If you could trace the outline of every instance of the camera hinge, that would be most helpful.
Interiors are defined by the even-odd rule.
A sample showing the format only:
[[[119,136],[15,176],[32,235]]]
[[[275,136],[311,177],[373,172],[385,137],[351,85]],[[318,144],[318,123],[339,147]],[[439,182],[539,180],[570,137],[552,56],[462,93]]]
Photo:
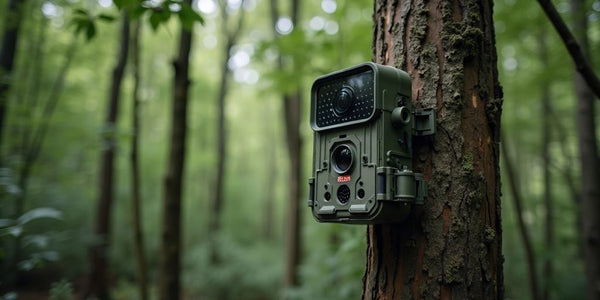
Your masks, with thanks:
[[[414,119],[413,136],[427,136],[434,135],[436,131],[436,125],[435,127],[436,119],[435,108],[425,108],[421,109],[415,109],[413,112]]]
[[[427,194],[427,186],[422,173],[415,173],[406,168],[401,170],[396,168],[388,167],[381,167],[377,169],[377,201],[394,201],[406,203],[413,203],[417,205],[422,205]]]
[[[315,178],[313,177],[311,178],[309,178],[309,198],[307,202],[307,203],[309,207],[313,207],[315,195]]]

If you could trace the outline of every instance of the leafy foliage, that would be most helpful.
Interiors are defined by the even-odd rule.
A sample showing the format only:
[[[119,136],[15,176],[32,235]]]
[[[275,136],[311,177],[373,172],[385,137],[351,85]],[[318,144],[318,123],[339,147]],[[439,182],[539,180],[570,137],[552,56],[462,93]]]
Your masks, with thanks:
[[[72,284],[68,281],[64,279],[61,280],[57,282],[53,283],[52,283],[50,291],[50,300],[70,300],[74,299],[73,292]]]
[[[97,22],[100,21],[107,22],[111,22],[117,19],[113,16],[106,14],[93,15],[88,11],[79,8],[74,10],[73,17],[71,21],[71,25],[75,28],[75,34],[83,33],[88,41],[92,39],[96,35],[97,27]]]

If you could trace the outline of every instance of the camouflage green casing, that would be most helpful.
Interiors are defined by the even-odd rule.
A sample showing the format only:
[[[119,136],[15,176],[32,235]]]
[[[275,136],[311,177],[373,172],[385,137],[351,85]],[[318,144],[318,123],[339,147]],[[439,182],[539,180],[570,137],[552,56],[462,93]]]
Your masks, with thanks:
[[[308,204],[315,218],[320,222],[334,222],[359,224],[390,223],[401,222],[407,217],[414,204],[421,204],[425,191],[425,186],[421,176],[412,172],[412,141],[414,121],[411,99],[411,80],[407,73],[392,67],[369,63],[365,63],[320,77],[314,82],[311,91],[311,126],[314,131],[313,176],[309,181],[310,189]],[[338,117],[333,111],[339,87],[346,88],[355,92],[357,99],[348,118]],[[346,145],[352,152],[351,168],[345,174],[339,174],[332,166],[332,152],[340,145]]]

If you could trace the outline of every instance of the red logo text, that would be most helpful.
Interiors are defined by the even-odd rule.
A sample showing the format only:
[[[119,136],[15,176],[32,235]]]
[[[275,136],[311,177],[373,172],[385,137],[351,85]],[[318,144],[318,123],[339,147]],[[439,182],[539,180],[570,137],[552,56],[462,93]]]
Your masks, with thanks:
[[[347,182],[351,181],[351,177],[350,175],[347,175],[343,176],[338,176],[337,181],[338,183]]]

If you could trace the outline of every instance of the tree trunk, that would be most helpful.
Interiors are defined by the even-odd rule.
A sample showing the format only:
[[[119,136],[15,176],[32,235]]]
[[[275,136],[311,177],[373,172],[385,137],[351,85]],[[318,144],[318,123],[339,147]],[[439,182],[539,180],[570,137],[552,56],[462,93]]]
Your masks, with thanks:
[[[457,0],[414,1],[376,0],[374,16],[374,60],[379,63],[390,65],[406,70],[413,80],[413,102],[416,107],[435,107],[437,111],[437,132],[432,145],[416,140],[414,150],[415,171],[423,172],[428,185],[428,196],[424,203],[422,215],[415,214],[405,224],[369,225],[367,232],[367,260],[364,281],[363,299],[503,299],[503,279],[501,245],[499,159],[499,134],[502,91],[497,80],[496,56],[491,1]]]
[[[568,190],[575,211],[576,221],[574,228],[577,242],[577,258],[583,260],[584,256],[582,235],[583,229],[581,213],[581,195],[579,183],[575,175],[575,169],[576,163],[570,149],[569,150],[568,136],[562,122],[558,121],[561,117],[555,113],[553,106],[550,106],[550,118],[556,121],[549,123],[553,126],[557,136],[556,139],[560,141],[561,156],[563,157],[565,161],[562,166],[553,164],[553,166],[559,174],[561,174]]]
[[[43,143],[49,128],[51,119],[59,100],[64,86],[64,82],[73,59],[77,45],[77,41],[75,37],[71,42],[65,54],[65,60],[59,70],[42,110],[39,124],[35,125],[24,133],[27,137],[22,140],[22,150],[23,162],[19,169],[17,182],[20,192],[15,198],[15,217],[22,216],[25,210],[27,199],[28,184],[31,172],[38,157],[42,149]],[[21,249],[21,237],[17,237],[13,246],[13,257],[10,263],[11,273],[16,275],[9,279],[14,280],[18,275],[18,262],[20,261]],[[8,284],[9,286],[15,283],[14,281]],[[28,120],[31,122],[31,116]]]
[[[551,119],[551,110],[550,82],[547,80],[542,83],[541,115],[542,123],[542,162],[544,189],[543,194],[545,213],[544,228],[544,246],[546,254],[544,258],[543,271],[543,284],[541,294],[541,299],[546,300],[550,298],[550,289],[552,282],[552,274],[553,268],[552,263],[553,257],[552,253],[554,248],[554,235],[553,212],[550,166],[551,161],[550,154],[550,145],[552,120]],[[548,66],[549,60],[547,51],[546,32],[542,29],[539,39],[540,58],[542,66]]]
[[[285,228],[286,243],[285,268],[283,281],[284,287],[291,287],[295,286],[299,283],[297,270],[300,263],[301,249],[301,242],[300,233],[301,219],[299,206],[301,193],[300,186],[302,175],[302,137],[300,133],[300,121],[302,113],[302,99],[300,91],[294,92],[283,95],[283,110],[285,126],[285,136],[289,161],[288,188],[288,203],[286,217],[286,230]],[[275,29],[277,21],[280,17],[277,0],[270,0],[270,12],[274,37],[277,38],[279,35]],[[291,20],[294,26],[298,26],[299,14],[299,0],[293,0],[291,4]],[[278,59],[278,70],[282,72],[284,67],[281,55]]]
[[[501,148],[502,157],[504,162],[506,173],[508,177],[509,188],[515,209],[515,214],[518,221],[518,226],[520,235],[523,242],[526,260],[529,283],[529,287],[531,294],[531,299],[534,300],[540,299],[539,292],[536,268],[536,261],[531,240],[528,229],[524,221],[523,216],[522,199],[520,190],[517,184],[518,180],[517,175],[514,169],[512,161],[508,152],[507,141],[503,136],[502,141]]]
[[[132,117],[133,127],[131,150],[130,158],[131,168],[132,210],[135,255],[138,269],[138,279],[139,295],[141,300],[148,300],[147,275],[146,258],[144,248],[144,242],[141,221],[140,185],[139,180],[139,146],[140,122],[139,115],[140,97],[139,92],[141,83],[140,74],[140,29],[142,24],[140,20],[135,20],[133,28],[131,42],[131,54],[133,74],[134,79]]]
[[[274,220],[274,213],[276,204],[275,200],[276,182],[275,178],[278,176],[278,171],[276,157],[276,147],[273,146],[274,143],[265,143],[265,149],[263,150],[266,155],[265,159],[267,170],[267,182],[265,183],[264,200],[264,208],[263,210],[264,214],[262,226],[263,237],[266,241],[271,242],[273,241],[275,236],[274,227],[275,227]],[[272,128],[267,122],[264,131],[271,139],[276,140],[273,134],[271,134]],[[265,111],[268,113],[273,113],[270,109]],[[265,115],[264,117],[266,121],[269,117]]]
[[[228,22],[227,1],[221,3],[221,27],[222,35],[225,40],[223,46],[223,59],[221,63],[221,75],[218,95],[217,96],[218,109],[217,136],[217,172],[215,182],[215,195],[211,204],[211,212],[209,215],[209,234],[211,246],[210,254],[211,262],[216,264],[219,260],[216,249],[217,245],[216,237],[220,229],[220,222],[224,200],[223,200],[227,152],[227,129],[225,112],[229,81],[231,71],[227,65],[231,57],[231,50],[236,43],[243,25],[244,16],[243,3],[240,7],[240,14],[236,27],[230,32]]]
[[[188,30],[182,27],[180,31],[180,38],[177,58],[173,63],[174,71],[172,121],[169,143],[170,147],[168,163],[164,181],[163,209],[161,241],[161,252],[159,266],[159,300],[175,300],[180,299],[180,274],[181,230],[181,206],[186,136],[188,90],[190,83],[189,74],[189,64],[192,35],[192,29]],[[192,0],[186,0],[185,3],[191,5]]]
[[[579,151],[581,163],[581,170],[582,188],[581,192],[582,200],[583,246],[585,257],[585,263],[587,282],[586,299],[600,299],[600,218],[600,184],[600,158],[598,154],[596,127],[594,116],[595,110],[595,102],[594,95],[580,74],[575,72],[575,89],[577,100],[576,120]],[[575,15],[574,32],[579,41],[583,54],[589,58],[589,44],[587,34],[588,27],[584,0],[571,0],[572,10]]]
[[[226,155],[226,149],[227,135],[225,115],[225,102],[227,91],[230,72],[228,66],[228,61],[231,56],[230,54],[233,41],[226,37],[225,45],[223,51],[224,56],[221,65],[221,74],[219,90],[217,98],[218,108],[217,119],[217,169],[215,183],[215,194],[211,204],[211,211],[209,215],[209,234],[211,246],[211,262],[215,263],[218,261],[216,247],[216,237],[220,229],[220,222],[223,203]]]
[[[299,284],[298,273],[298,267],[300,263],[301,251],[301,242],[300,233],[301,219],[299,206],[300,204],[300,181],[302,174],[302,138],[300,133],[300,129],[301,96],[299,91],[293,95],[288,95],[284,96],[285,125],[288,155],[290,160],[288,186],[288,196],[289,198],[287,216],[286,239],[286,260],[284,278],[284,287],[292,287]]]
[[[26,1],[22,0],[9,0],[7,4],[4,23],[3,25],[4,31],[2,37],[2,43],[0,46],[0,151],[3,144],[3,135],[8,96],[11,84],[11,79],[15,58],[17,44],[18,40],[20,25],[23,18],[23,9],[24,11]]]
[[[102,139],[102,148],[100,164],[100,173],[98,190],[99,196],[95,212],[94,235],[100,240],[91,246],[89,255],[90,263],[90,272],[87,279],[87,285],[84,293],[84,297],[88,297],[92,296],[101,299],[110,299],[109,288],[108,259],[110,235],[111,213],[111,209],[113,200],[114,182],[114,158],[117,145],[116,132],[116,124],[118,113],[118,107],[122,80],[127,60],[129,40],[129,21],[126,13],[123,13],[123,21],[120,34],[120,41],[118,46],[117,61],[112,72],[112,79],[110,86],[106,116]]]

